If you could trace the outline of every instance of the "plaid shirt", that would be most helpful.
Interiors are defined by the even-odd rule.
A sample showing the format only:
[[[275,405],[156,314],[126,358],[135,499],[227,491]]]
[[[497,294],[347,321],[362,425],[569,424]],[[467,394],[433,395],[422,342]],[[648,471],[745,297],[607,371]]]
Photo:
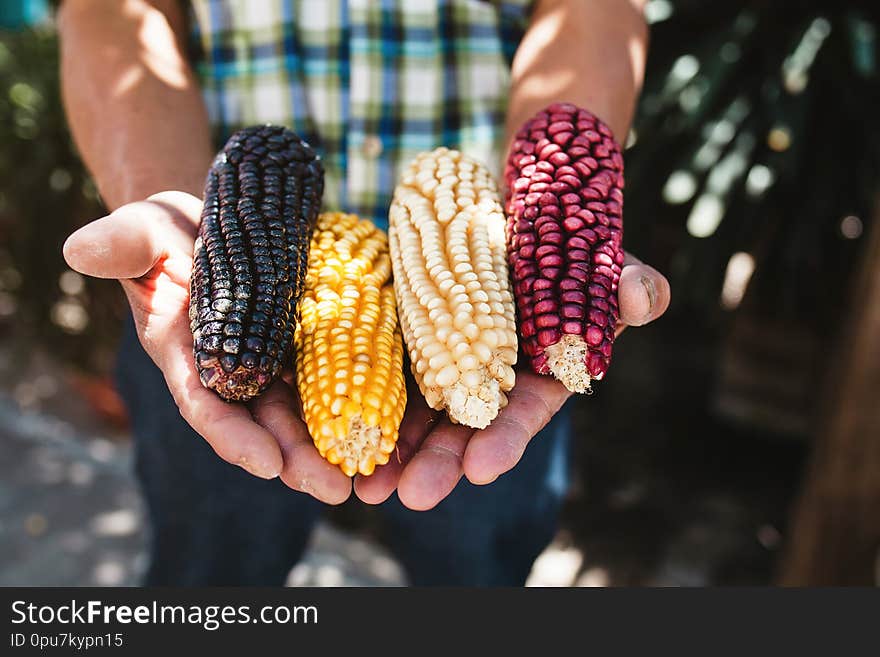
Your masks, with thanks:
[[[510,61],[527,24],[531,0],[190,0],[193,21],[192,56],[217,138],[222,143],[235,129],[255,123],[277,123],[290,127],[317,147],[326,162],[324,209],[355,212],[386,228],[388,209],[398,173],[418,152],[440,146],[462,148],[498,173],[510,74]]]

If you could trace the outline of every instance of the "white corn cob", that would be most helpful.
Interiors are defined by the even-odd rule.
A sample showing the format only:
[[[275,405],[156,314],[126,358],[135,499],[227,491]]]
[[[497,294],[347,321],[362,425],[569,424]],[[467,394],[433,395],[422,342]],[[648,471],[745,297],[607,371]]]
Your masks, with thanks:
[[[486,167],[457,151],[441,148],[420,154],[403,173],[390,208],[389,237],[395,288],[402,331],[411,359],[412,372],[428,404],[435,409],[445,409],[453,421],[476,428],[485,428],[508,402],[504,393],[514,387],[517,344],[514,301],[509,281],[504,232],[506,222],[496,185]]]

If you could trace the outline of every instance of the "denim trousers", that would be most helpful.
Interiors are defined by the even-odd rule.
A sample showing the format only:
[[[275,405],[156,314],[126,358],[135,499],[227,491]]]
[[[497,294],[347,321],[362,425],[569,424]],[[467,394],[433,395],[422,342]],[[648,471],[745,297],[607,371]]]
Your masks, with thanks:
[[[221,460],[209,445],[184,422],[168,390],[161,373],[142,349],[130,320],[123,335],[117,369],[118,385],[130,415],[135,444],[135,465],[150,523],[149,565],[144,584],[166,586],[281,585],[303,552],[313,527],[322,515],[323,503],[287,487],[278,479],[265,481]],[[388,536],[389,548],[403,566],[412,585],[519,586],[524,583],[533,562],[554,535],[567,484],[570,419],[565,408],[530,443],[520,464],[488,486],[473,486],[463,478],[451,494],[431,511],[417,512],[404,508],[394,495],[378,507]]]

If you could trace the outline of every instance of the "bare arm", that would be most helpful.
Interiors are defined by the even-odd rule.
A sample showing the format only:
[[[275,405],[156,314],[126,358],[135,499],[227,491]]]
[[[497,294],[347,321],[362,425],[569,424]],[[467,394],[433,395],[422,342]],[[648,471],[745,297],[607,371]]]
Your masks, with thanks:
[[[643,80],[648,38],[648,31],[643,15],[645,0],[540,0],[536,7],[528,30],[515,56],[512,71],[512,84],[506,128],[510,138],[526,120],[552,102],[567,101],[590,110],[609,125],[619,142],[625,143],[637,97]]]
[[[220,457],[262,478],[281,477],[289,486],[330,503],[341,503],[351,494],[351,484],[346,475],[319,457],[298,414],[292,388],[280,379],[260,399],[248,405],[227,404],[201,385],[193,360],[193,341],[188,318],[188,293],[194,241],[200,217],[203,183],[213,156],[207,117],[192,71],[183,56],[183,17],[175,0],[65,0],[60,17],[63,91],[67,113],[77,143],[112,213],[85,226],[66,240],[63,253],[71,267],[87,275],[119,279],[128,297],[140,341],[160,369],[184,419],[209,442]]]
[[[212,154],[208,119],[194,75],[184,55],[184,16],[177,0],[65,0],[59,13],[62,85],[65,107],[75,140],[107,204],[112,209],[164,190],[181,190],[200,197]]]

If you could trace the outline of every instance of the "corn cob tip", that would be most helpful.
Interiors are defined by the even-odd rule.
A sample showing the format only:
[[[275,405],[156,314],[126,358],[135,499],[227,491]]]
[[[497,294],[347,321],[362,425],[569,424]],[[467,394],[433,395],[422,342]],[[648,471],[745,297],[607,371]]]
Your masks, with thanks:
[[[231,402],[235,401],[246,402],[259,395],[270,382],[273,377],[272,372],[259,372],[239,366],[229,372],[225,371],[219,359],[208,355],[199,353],[196,358],[200,369],[199,374],[202,384],[206,387],[215,391],[224,401]]]
[[[560,341],[545,348],[546,363],[550,373],[570,391],[576,393],[591,393],[590,383],[593,379],[600,380],[602,375],[591,377],[587,367],[588,351],[588,345],[583,339],[576,335],[563,335]]]
[[[442,390],[443,405],[446,409],[448,415],[453,422],[478,429],[486,428],[506,404],[508,399],[500,389],[499,382],[489,376],[485,376],[479,387],[475,390],[458,383]]]
[[[358,413],[349,419],[345,433],[340,437],[327,433],[317,441],[319,451],[331,464],[336,465],[350,478],[358,474],[366,476],[373,474],[376,466],[387,464],[397,441],[383,438],[380,427],[368,424]]]

